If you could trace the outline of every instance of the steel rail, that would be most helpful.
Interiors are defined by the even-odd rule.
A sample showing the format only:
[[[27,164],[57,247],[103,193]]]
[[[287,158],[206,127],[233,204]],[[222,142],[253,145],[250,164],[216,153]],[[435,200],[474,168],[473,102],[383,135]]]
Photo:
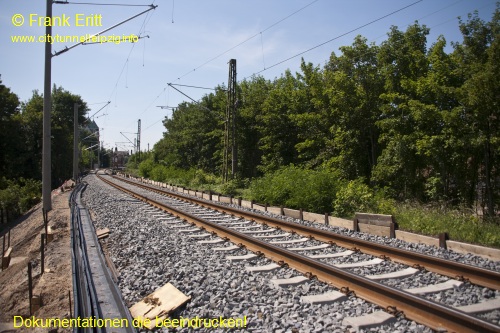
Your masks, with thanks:
[[[474,284],[496,290],[500,290],[500,272],[496,272],[491,270],[431,256],[424,254],[382,244],[376,243],[353,237],[345,236],[337,233],[295,223],[291,223],[280,219],[266,216],[248,211],[233,208],[204,200],[200,200],[195,198],[170,191],[163,190],[114,176],[115,179],[154,191],[161,194],[179,198],[186,201],[197,204],[202,206],[231,214],[289,232],[293,232],[328,243],[334,243],[339,246],[359,250],[362,252],[379,257],[388,258],[396,262],[402,263],[411,266],[421,268],[456,279],[464,281],[468,281]]]
[[[98,176],[104,182],[134,197],[158,208],[173,214],[180,218],[197,225],[206,231],[211,232],[236,244],[241,244],[251,251],[263,255],[276,262],[282,264],[286,263],[290,267],[296,269],[311,278],[316,278],[321,281],[328,283],[342,290],[347,290],[362,298],[385,308],[393,314],[402,314],[407,318],[423,324],[438,331],[447,330],[451,332],[500,332],[500,327],[463,312],[406,292],[373,281],[366,278],[312,259],[286,249],[263,241],[221,225],[196,216],[152,199]]]

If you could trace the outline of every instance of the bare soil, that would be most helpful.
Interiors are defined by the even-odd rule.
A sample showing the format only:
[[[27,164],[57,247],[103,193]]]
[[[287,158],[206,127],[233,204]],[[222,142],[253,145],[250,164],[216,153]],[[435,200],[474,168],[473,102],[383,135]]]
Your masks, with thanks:
[[[8,268],[0,272],[0,333],[9,332],[13,329],[13,322],[14,316],[30,317],[28,282],[28,262],[32,262],[33,295],[40,295],[42,300],[42,306],[32,314],[37,318],[70,318],[69,294],[73,294],[70,240],[70,211],[68,202],[70,191],[61,192],[59,189],[52,192],[52,209],[48,214],[48,223],[54,234],[54,239],[45,246],[45,272],[41,275],[41,234],[45,233],[41,203],[34,207],[26,214],[12,224],[10,239],[12,250],[11,263]],[[34,328],[20,328],[14,332],[48,332],[48,329]],[[71,331],[59,328],[50,330],[51,333]]]

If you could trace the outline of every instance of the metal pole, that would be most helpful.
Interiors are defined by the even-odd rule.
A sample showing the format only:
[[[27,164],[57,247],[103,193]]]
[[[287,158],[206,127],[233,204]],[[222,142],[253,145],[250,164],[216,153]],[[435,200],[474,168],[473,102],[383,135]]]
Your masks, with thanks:
[[[51,200],[51,56],[52,58],[51,49],[51,44],[48,37],[45,43],[44,95],[43,114],[43,138],[42,161],[42,189],[43,207],[46,212],[50,211],[52,209]],[[52,17],[52,0],[46,0],[46,17]],[[52,36],[52,27],[47,24],[45,32],[46,36]]]
[[[76,184],[78,180],[78,162],[79,164],[78,157],[79,159],[78,152],[78,139],[79,135],[78,126],[78,108],[79,106],[76,102],[74,105],[74,132],[73,153],[73,178]]]

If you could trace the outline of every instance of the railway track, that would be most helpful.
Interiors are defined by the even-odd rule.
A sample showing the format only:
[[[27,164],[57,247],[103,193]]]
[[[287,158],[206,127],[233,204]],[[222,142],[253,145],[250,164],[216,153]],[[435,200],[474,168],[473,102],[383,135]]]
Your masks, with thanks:
[[[367,254],[379,256],[391,257],[396,261],[418,265],[452,277],[462,276],[477,284],[486,285],[492,289],[498,290],[499,273],[427,256],[386,246],[382,246],[357,239],[342,237],[334,233],[289,223],[284,221],[238,210],[216,204],[142,185],[143,190],[153,190],[163,196],[168,195],[169,207],[161,200],[153,199],[151,194],[144,193],[140,194],[130,188],[139,184],[130,181],[126,186],[118,185],[113,181],[102,179],[107,183],[132,195],[142,201],[169,212],[205,230],[197,236],[202,239],[214,233],[259,255],[263,255],[277,263],[285,263],[311,278],[326,282],[346,292],[354,292],[357,296],[379,305],[395,315],[402,315],[434,329],[461,332],[500,332],[500,327],[457,309],[418,296],[410,290],[402,290],[377,282],[384,279],[380,275],[368,277],[353,273],[343,268],[353,268],[362,270],[371,264],[350,263],[337,265],[329,263],[330,259],[340,257],[337,248],[358,249]],[[316,252],[315,259],[302,254],[311,251]],[[190,231],[184,228],[185,233],[200,231],[194,228]],[[372,259],[372,263],[382,261]],[[306,243],[310,246],[297,246]],[[173,227],[180,222],[172,223]]]

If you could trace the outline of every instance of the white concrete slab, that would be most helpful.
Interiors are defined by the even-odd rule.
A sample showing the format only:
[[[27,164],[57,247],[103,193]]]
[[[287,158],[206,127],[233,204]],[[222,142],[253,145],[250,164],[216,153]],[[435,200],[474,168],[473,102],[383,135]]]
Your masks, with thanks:
[[[240,222],[221,222],[218,224],[225,225],[233,225],[235,226],[240,225],[244,225],[252,223],[256,223],[255,222],[249,221],[244,221]]]
[[[211,240],[207,240],[199,241],[196,243],[203,244],[218,244],[226,242],[226,241],[220,238],[218,238]]]
[[[383,259],[377,258],[367,261],[357,262],[350,263],[336,264],[332,265],[338,268],[350,268],[361,267],[379,264],[380,263],[384,260]]]
[[[331,246],[332,245],[328,244],[324,243],[326,244],[322,244],[314,246],[305,247],[287,248],[287,249],[291,251],[300,251],[317,250],[327,248]]]
[[[284,233],[282,234],[271,235],[259,236],[253,236],[256,238],[262,239],[266,239],[281,238],[286,237],[292,235],[289,233]]]
[[[410,267],[405,269],[398,271],[390,273],[375,275],[366,275],[365,277],[370,279],[372,280],[393,279],[398,278],[402,278],[410,276],[414,274],[419,270],[414,268]]]
[[[227,247],[220,247],[212,248],[212,250],[217,251],[233,251],[241,248],[235,245],[231,245]]]
[[[186,225],[185,221],[183,225],[175,225],[173,222],[171,226],[170,224],[170,228],[175,228],[173,229],[181,228],[185,228],[189,226],[190,225]]]
[[[480,303],[469,305],[456,307],[456,310],[457,309],[470,314],[476,314],[485,312],[489,312],[498,309],[500,309],[500,298],[492,298],[494,299],[489,299]]]
[[[282,244],[286,244],[301,243],[311,240],[308,238],[302,238],[298,239],[285,241],[272,241],[269,243],[274,244],[278,244],[278,245]]]
[[[347,256],[353,254],[354,252],[350,250],[346,250],[346,251],[336,253],[332,253],[315,255],[309,255],[308,257],[316,259],[334,258]]]
[[[193,233],[198,232],[201,230],[198,228],[192,228],[190,229],[182,229],[178,230],[178,232],[183,233]]]
[[[331,291],[323,294],[306,296],[302,296],[301,298],[301,302],[305,303],[318,304],[330,304],[336,302],[341,302],[347,299],[346,295],[340,292],[335,291]]]
[[[252,253],[249,253],[249,254],[238,256],[226,256],[226,259],[232,261],[238,261],[249,260],[257,258],[258,256]]]
[[[362,329],[368,329],[384,325],[390,324],[396,321],[396,317],[393,316],[383,311],[376,311],[370,314],[358,317],[348,317],[343,319],[342,324],[344,326],[350,326],[357,332]]]
[[[422,295],[430,293],[438,292],[446,290],[452,289],[461,285],[463,283],[460,281],[451,279],[447,281],[442,283],[441,283],[428,286],[424,287],[416,288],[403,289],[406,291],[413,294],[417,294]]]
[[[307,277],[303,276],[296,276],[291,278],[285,279],[270,279],[271,283],[277,286],[283,287],[297,285],[309,280]]]
[[[192,238],[196,239],[205,238],[212,236],[212,234],[208,233],[202,233],[204,234],[188,235],[188,238]]]
[[[240,233],[247,234],[257,234],[273,232],[277,230],[278,229],[274,229],[270,228],[272,229],[259,230],[253,231],[243,231]]]
[[[236,230],[248,230],[255,229],[251,231],[255,231],[262,230],[262,226],[260,225],[256,225],[252,226],[229,226],[229,228]],[[259,230],[256,230],[257,229]]]
[[[166,221],[173,220],[179,220],[179,218],[178,217],[170,216],[172,217],[168,217],[162,216],[164,217],[159,217],[158,220]]]
[[[274,263],[271,263],[271,264],[259,266],[249,266],[245,267],[245,270],[251,272],[256,272],[271,271],[280,267],[280,266]]]

